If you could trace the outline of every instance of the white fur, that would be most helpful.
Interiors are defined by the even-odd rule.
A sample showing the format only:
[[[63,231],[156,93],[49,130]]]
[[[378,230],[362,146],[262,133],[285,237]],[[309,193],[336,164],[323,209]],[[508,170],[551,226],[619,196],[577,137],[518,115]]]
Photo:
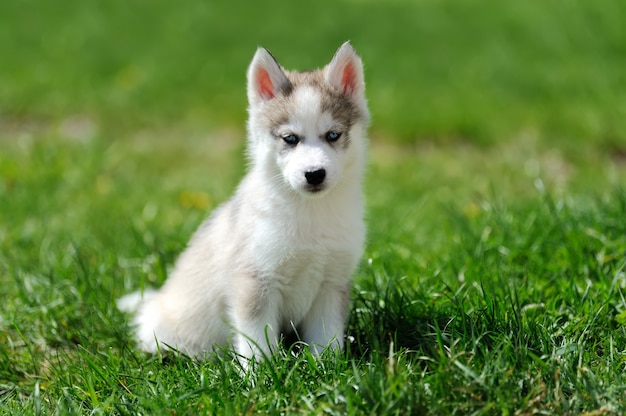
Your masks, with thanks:
[[[161,289],[140,300],[137,294],[127,295],[118,302],[120,309],[131,310],[139,303],[134,323],[140,348],[154,353],[159,345],[176,348],[192,356],[201,356],[219,346],[234,345],[236,352],[245,358],[258,357],[271,353],[282,331],[297,326],[300,336],[316,354],[327,347],[342,348],[350,280],[362,253],[365,233],[361,184],[365,160],[367,112],[362,84],[362,68],[360,60],[349,44],[344,44],[324,71],[326,79],[348,61],[357,67],[356,91],[350,91],[365,115],[350,127],[338,125],[331,113],[321,111],[322,90],[306,85],[294,89],[287,122],[278,127],[278,138],[261,122],[267,104],[272,98],[254,79],[259,67],[267,71],[276,92],[288,82],[282,70],[267,51],[259,50],[250,66],[248,96],[250,101],[249,142],[250,169],[232,198],[218,209],[200,228],[178,260],[172,273]],[[322,191],[313,193],[307,190],[304,172],[323,168],[327,172]],[[349,146],[342,148],[325,142],[324,133],[334,129],[344,129],[351,139]],[[306,139],[290,150],[282,153],[276,150],[283,132],[297,134]]]

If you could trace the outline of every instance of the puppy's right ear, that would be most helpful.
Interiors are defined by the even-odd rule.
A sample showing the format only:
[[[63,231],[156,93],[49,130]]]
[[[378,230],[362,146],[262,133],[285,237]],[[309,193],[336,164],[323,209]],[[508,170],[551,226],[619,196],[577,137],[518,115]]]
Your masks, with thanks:
[[[291,88],[291,84],[280,65],[266,48],[258,48],[248,69],[247,78],[247,93],[249,102],[252,106],[272,99],[280,92]]]

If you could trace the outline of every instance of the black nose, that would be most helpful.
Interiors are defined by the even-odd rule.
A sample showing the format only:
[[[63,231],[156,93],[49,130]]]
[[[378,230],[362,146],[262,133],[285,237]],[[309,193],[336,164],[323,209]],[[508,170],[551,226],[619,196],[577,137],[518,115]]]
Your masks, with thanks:
[[[305,177],[307,181],[308,184],[316,186],[321,184],[324,180],[326,175],[326,173],[325,169],[317,169],[319,170],[305,172]]]

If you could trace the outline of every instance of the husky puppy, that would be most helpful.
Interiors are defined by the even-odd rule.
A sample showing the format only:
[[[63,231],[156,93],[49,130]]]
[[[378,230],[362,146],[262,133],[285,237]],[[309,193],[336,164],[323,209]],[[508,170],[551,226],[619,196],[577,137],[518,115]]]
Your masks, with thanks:
[[[232,345],[241,357],[258,359],[271,354],[282,333],[296,328],[300,337],[316,356],[326,348],[341,349],[344,343],[344,327],[349,304],[350,279],[360,259],[365,236],[363,217],[362,180],[366,154],[368,116],[362,62],[350,44],[345,42],[337,51],[329,64],[322,69],[308,72],[290,72],[283,69],[267,49],[257,49],[247,73],[247,93],[249,102],[248,143],[249,170],[232,198],[221,206],[201,225],[176,263],[172,273],[160,290],[127,295],[118,301],[119,309],[136,312],[134,323],[140,348],[155,353],[159,346],[173,348],[199,358],[216,347]]]

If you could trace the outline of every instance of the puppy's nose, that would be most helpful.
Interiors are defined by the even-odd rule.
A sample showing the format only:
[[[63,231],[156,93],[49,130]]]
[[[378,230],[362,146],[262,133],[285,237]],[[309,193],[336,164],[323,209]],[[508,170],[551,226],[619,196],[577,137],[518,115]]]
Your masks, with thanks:
[[[324,181],[326,174],[326,173],[325,169],[317,169],[319,170],[309,171],[305,172],[305,177],[308,184],[315,186],[319,185]]]

